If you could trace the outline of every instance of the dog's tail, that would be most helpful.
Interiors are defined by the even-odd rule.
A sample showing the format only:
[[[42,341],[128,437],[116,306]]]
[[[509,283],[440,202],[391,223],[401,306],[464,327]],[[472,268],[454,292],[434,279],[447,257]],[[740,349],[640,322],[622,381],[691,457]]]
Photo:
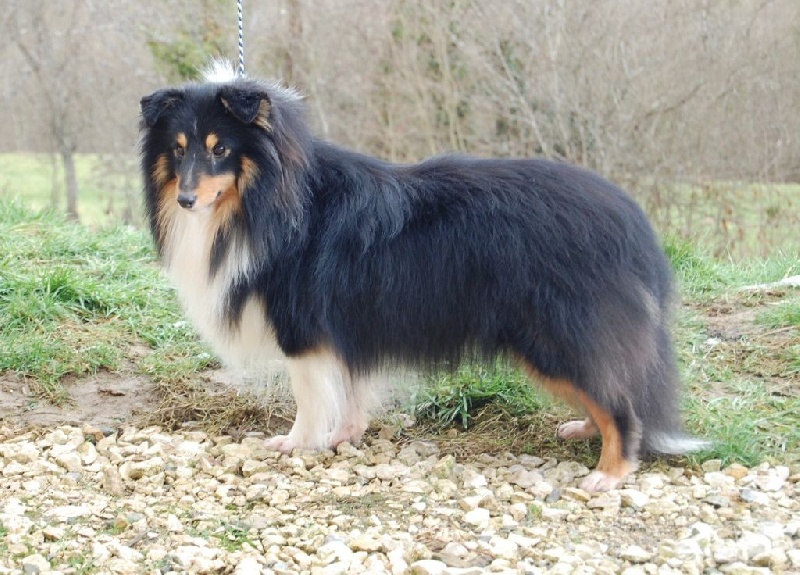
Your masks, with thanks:
[[[645,436],[644,441],[644,447],[646,451],[659,453],[669,455],[679,455],[710,448],[714,444],[710,441],[692,437],[679,432],[654,432]]]

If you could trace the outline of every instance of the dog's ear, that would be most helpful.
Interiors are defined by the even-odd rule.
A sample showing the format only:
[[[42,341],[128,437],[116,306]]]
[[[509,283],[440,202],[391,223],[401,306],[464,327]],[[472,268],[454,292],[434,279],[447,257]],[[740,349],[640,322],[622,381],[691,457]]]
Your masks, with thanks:
[[[262,90],[254,87],[235,85],[226,85],[221,89],[219,97],[222,104],[235,118],[246,124],[254,124],[266,130],[270,130],[270,124],[271,104],[268,94]]]
[[[164,111],[175,105],[178,102],[183,99],[183,91],[175,89],[160,90],[140,100],[142,117],[147,127],[152,128],[158,120]]]

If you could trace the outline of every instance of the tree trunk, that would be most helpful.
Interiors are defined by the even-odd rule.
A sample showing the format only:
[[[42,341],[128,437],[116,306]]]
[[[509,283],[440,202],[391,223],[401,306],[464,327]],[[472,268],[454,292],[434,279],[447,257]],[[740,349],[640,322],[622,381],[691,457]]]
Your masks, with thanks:
[[[74,151],[68,146],[63,146],[60,151],[64,167],[67,207],[67,218],[78,223],[79,217],[77,205],[78,195],[78,184],[75,165]]]

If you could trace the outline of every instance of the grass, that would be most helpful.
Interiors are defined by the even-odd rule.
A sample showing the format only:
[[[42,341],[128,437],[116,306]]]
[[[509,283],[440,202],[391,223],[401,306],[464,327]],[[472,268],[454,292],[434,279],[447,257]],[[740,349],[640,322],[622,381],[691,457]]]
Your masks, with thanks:
[[[29,382],[38,396],[55,403],[63,402],[67,396],[63,385],[68,379],[92,374],[102,369],[116,371],[136,357],[131,351],[136,345],[146,345],[151,351],[140,369],[155,379],[177,380],[176,363],[180,366],[180,375],[184,377],[216,364],[193,336],[190,328],[182,319],[173,292],[162,279],[155,263],[150,240],[142,231],[120,226],[94,230],[67,222],[60,216],[48,212],[32,213],[15,202],[1,201],[0,209],[0,372],[13,373]]]

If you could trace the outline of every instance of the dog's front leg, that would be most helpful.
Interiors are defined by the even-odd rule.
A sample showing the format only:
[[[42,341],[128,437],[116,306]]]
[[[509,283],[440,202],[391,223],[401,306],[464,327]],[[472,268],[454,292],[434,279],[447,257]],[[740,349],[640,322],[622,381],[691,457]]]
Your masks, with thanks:
[[[267,448],[289,454],[294,449],[318,450],[333,447],[342,441],[354,439],[344,432],[345,428],[352,424],[353,415],[348,396],[348,390],[352,387],[349,371],[342,361],[329,348],[320,348],[286,359],[297,410],[294,423],[288,435],[279,435],[266,441]]]

